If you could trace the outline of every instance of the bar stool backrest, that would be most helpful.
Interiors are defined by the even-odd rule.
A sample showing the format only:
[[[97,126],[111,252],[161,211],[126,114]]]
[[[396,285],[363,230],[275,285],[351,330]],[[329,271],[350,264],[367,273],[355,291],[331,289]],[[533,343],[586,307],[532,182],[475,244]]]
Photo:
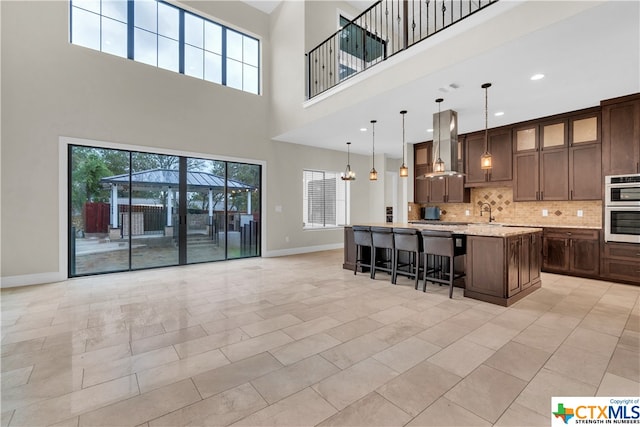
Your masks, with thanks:
[[[372,239],[370,230],[370,226],[353,226],[354,236],[354,241],[356,245],[365,246],[372,246]]]
[[[419,231],[415,229],[405,228],[393,228],[394,236],[394,240],[395,248],[399,250],[415,252],[421,252],[420,247],[421,240],[419,236]]]
[[[393,229],[389,227],[371,227],[371,233],[373,246],[377,248],[385,248],[392,249],[394,248]]]
[[[443,231],[422,230],[422,235],[424,252],[431,255],[445,256],[453,258],[454,256],[454,246],[453,237],[451,232]]]

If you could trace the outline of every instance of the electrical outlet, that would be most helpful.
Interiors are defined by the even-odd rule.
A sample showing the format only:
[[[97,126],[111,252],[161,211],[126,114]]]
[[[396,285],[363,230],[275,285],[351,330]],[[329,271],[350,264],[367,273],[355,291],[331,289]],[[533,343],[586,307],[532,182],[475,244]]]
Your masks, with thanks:
[[[548,211],[547,209],[543,209],[542,211],[542,215],[543,217],[547,217],[548,215]]]
[[[285,242],[289,242],[290,240],[289,236],[285,236]]]
[[[470,210],[468,209],[466,210],[465,211],[465,216],[470,216]]]
[[[408,211],[411,212],[412,211],[412,207],[410,204],[408,207]]]
[[[282,211],[282,206],[280,205],[276,205],[275,208],[275,212],[281,213]]]
[[[577,210],[577,217],[583,217],[583,210]]]

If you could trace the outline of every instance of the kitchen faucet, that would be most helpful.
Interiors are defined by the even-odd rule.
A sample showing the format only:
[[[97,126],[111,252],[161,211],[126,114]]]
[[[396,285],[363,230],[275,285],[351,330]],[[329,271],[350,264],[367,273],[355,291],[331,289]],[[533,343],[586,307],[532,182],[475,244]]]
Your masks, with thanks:
[[[492,223],[490,222],[495,221],[495,219],[491,214],[491,206],[489,203],[483,202],[481,206],[481,211],[480,215],[483,216],[482,212],[483,212],[484,205],[487,205],[489,209],[489,223]]]

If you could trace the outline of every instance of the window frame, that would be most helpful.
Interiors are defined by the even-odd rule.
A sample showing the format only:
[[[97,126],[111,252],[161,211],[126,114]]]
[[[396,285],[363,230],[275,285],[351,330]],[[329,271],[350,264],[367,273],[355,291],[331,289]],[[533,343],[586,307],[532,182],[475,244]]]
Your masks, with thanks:
[[[302,175],[303,189],[302,205],[303,215],[303,231],[331,230],[341,229],[350,223],[350,181],[345,181],[340,179],[340,172],[320,170],[318,169],[305,168]],[[309,221],[310,213],[308,207],[310,197],[307,194],[307,186],[314,179],[307,179],[307,174],[322,174],[322,180],[335,179],[336,185],[336,189],[334,203],[335,209],[335,224],[327,224],[327,217],[326,212],[323,212],[322,219],[322,224]],[[326,192],[323,187],[323,203],[325,203],[326,197]],[[344,187],[341,193],[338,189],[341,183]],[[344,212],[344,218],[339,218],[341,210]],[[327,174],[331,174],[331,178],[326,178]]]
[[[107,18],[113,20],[111,17],[103,14],[103,0],[99,0],[99,13],[77,4],[79,1],[69,0],[69,40],[71,44],[110,54],[163,69],[239,90],[260,96],[262,95],[262,47],[260,39],[243,31],[215,21],[195,12],[163,0],[153,0],[157,4],[155,10],[156,27],[154,32],[136,25],[135,16],[135,5],[137,1],[143,2],[148,0],[125,0],[127,5],[127,17],[124,23],[127,27],[126,38],[127,51],[125,57],[105,51],[103,47],[103,40],[102,21]],[[220,83],[214,79],[207,79],[208,74],[206,70],[206,53],[218,54],[206,48],[205,31],[203,31],[203,45],[200,49],[203,57],[201,75],[194,76],[187,73],[185,68],[186,47],[194,45],[186,43],[185,29],[185,19],[188,15],[203,20],[203,29],[208,23],[221,28]],[[163,38],[176,41],[160,33],[158,22],[158,11],[161,4],[178,10],[178,71],[163,67],[159,65],[159,38]],[[96,15],[99,19],[100,26],[97,30],[99,42],[97,49],[74,41],[74,10],[78,10]],[[135,52],[136,38],[136,29],[155,36],[155,64],[140,60],[141,57],[136,58]],[[241,47],[242,59],[238,60],[227,57],[227,34],[228,30],[241,36]],[[240,73],[238,77],[241,83],[240,88],[236,85],[231,86],[227,84],[228,59],[240,64]],[[246,39],[257,42],[257,48],[255,61],[256,65],[252,64],[253,58],[245,60],[245,43]],[[256,70],[256,78],[249,83],[245,82],[245,70],[248,67]]]

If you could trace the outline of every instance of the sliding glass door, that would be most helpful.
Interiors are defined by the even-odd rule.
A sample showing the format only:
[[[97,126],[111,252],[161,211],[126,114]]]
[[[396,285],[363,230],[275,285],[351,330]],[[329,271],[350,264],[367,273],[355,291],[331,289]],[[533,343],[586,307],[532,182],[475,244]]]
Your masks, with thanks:
[[[79,146],[69,146],[69,277],[76,276],[214,261],[254,256],[260,256],[260,185],[261,167],[257,165],[147,153]]]

